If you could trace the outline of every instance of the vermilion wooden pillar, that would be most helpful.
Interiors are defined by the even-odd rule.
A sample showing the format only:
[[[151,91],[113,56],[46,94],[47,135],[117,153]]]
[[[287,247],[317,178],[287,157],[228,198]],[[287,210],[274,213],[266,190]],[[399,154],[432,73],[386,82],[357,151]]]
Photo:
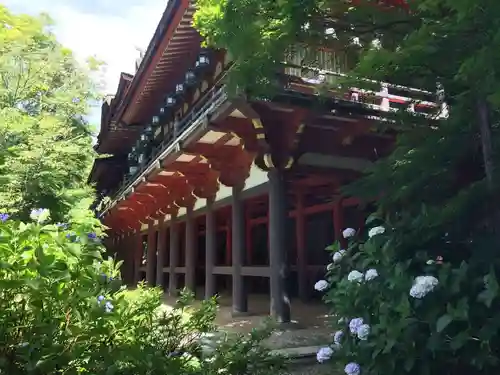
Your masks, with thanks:
[[[177,280],[176,268],[179,262],[179,241],[178,232],[177,215],[173,213],[170,218],[170,223],[169,246],[170,257],[169,268],[169,294],[174,297],[177,293],[178,285]]]
[[[132,272],[132,259],[130,249],[131,251],[130,240],[130,232],[126,232],[124,236],[124,240],[123,245],[120,250],[121,253],[119,258],[123,261],[121,268],[122,281],[123,280],[125,284],[129,284],[133,278],[131,276]]]
[[[166,243],[166,234],[167,226],[165,221],[163,215],[158,219],[158,228],[157,251],[156,276],[156,285],[164,289],[164,274],[163,270],[165,261]]]
[[[148,230],[147,249],[146,272],[146,279],[149,286],[154,286],[156,279],[155,275],[156,265],[156,229],[154,225],[154,220],[149,218],[148,225]]]
[[[286,198],[285,177],[283,171],[279,169],[274,168],[268,171],[269,185],[269,249],[270,271],[271,314],[278,322],[283,323],[290,322],[291,317],[290,306],[290,301],[287,290],[287,281],[289,272],[289,268],[287,260],[286,229],[287,212],[286,211]]]
[[[305,240],[305,226],[304,203],[304,196],[302,192],[298,192],[296,196],[297,201],[296,202],[296,233],[297,265],[298,287],[298,293],[300,300],[304,302],[308,300],[309,295],[306,251]]]
[[[206,200],[206,211],[205,252],[205,298],[208,299],[216,294],[216,289],[215,276],[213,272],[214,270],[216,254],[216,225],[215,214],[213,208],[214,198],[210,198]]]
[[[248,297],[244,277],[242,274],[242,268],[244,264],[245,256],[245,221],[244,202],[241,193],[243,188],[238,186],[232,188],[232,218],[231,222],[232,232],[232,311],[234,315],[236,315],[248,312]]]
[[[186,287],[193,292],[197,291],[196,290],[196,248],[195,250],[196,242],[196,237],[195,224],[193,214],[193,207],[188,207],[186,213],[185,238],[185,268],[186,266],[185,283]]]
[[[133,236],[134,240],[134,247],[133,251],[134,255],[134,284],[137,285],[141,280],[141,273],[140,269],[142,265],[143,248],[142,235],[140,229],[137,229]]]

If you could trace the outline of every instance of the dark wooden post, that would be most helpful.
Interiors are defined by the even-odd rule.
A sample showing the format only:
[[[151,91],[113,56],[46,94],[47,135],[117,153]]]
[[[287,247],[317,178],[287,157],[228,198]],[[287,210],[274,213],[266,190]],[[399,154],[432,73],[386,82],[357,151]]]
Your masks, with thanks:
[[[205,242],[206,240],[205,249],[205,298],[208,299],[215,295],[216,293],[215,275],[213,273],[215,264],[216,252],[216,225],[215,214],[213,208],[214,198],[208,198],[206,201],[206,223]]]
[[[154,219],[150,219],[148,223],[148,230],[147,249],[146,272],[146,279],[149,286],[154,286],[156,278],[155,279],[156,261],[156,229],[154,225]]]
[[[286,208],[286,193],[284,176],[283,171],[274,168],[268,171],[269,183],[269,238],[270,280],[271,302],[271,316],[275,317],[278,322],[283,323],[290,322],[290,300],[287,291],[286,283],[289,269],[287,259],[285,226],[287,217]]]
[[[177,281],[176,267],[178,266],[179,252],[179,242],[178,231],[177,218],[176,214],[172,214],[170,218],[170,225],[169,248],[170,253],[169,272],[169,294],[174,297],[177,293],[178,285]]]
[[[231,266],[232,262],[232,236],[231,217],[232,213],[227,217],[226,234],[226,249],[225,260],[226,266]]]
[[[245,211],[245,240],[246,252],[246,256],[247,266],[251,266],[253,262],[253,251],[252,236],[251,215],[250,207],[247,206],[247,208]],[[250,205],[251,207],[251,202]]]
[[[165,261],[166,243],[166,231],[167,227],[163,214],[158,220],[158,234],[157,247],[156,280],[156,285],[164,289],[164,274],[163,270]]]
[[[335,239],[340,241],[341,246],[346,247],[347,243],[346,239],[343,238],[342,233],[345,228],[344,227],[343,213],[342,198],[337,196],[335,199],[333,211],[333,220],[335,235]]]
[[[232,188],[232,245],[232,308],[235,315],[248,312],[248,298],[242,273],[242,269],[245,257],[245,220],[244,203],[241,194],[243,188],[238,186]]]
[[[195,276],[196,259],[195,247],[196,241],[195,224],[193,216],[193,207],[187,207],[186,216],[185,241],[185,261],[186,271],[185,278],[186,282],[185,283],[186,287],[194,293],[196,292],[196,280]]]
[[[296,225],[296,234],[297,264],[298,288],[298,294],[301,301],[306,302],[309,298],[307,258],[305,243],[305,235],[304,231],[305,227],[305,223],[303,193],[299,192],[296,196],[297,200],[296,211],[297,212],[295,221]]]

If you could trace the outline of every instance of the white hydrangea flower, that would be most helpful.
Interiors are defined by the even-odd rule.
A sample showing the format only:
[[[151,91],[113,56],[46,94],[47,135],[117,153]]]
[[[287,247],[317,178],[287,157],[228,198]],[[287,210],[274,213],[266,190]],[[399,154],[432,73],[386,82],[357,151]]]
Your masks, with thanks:
[[[50,218],[50,211],[47,209],[41,208],[39,209],[33,209],[30,214],[30,218],[34,221],[36,221],[40,224],[46,221]]]
[[[333,354],[333,352],[332,348],[328,347],[324,347],[319,349],[316,356],[319,363],[322,363],[330,359]]]
[[[350,272],[347,277],[348,281],[355,282],[361,282],[363,279],[364,275],[360,272],[356,270],[354,270]]]
[[[368,233],[369,238],[371,238],[377,235],[382,234],[385,232],[385,228],[382,226],[378,226],[370,229]]]
[[[378,277],[378,273],[376,269],[370,269],[368,270],[367,270],[364,276],[365,280],[366,281],[370,281]]]
[[[352,228],[345,228],[342,233],[344,238],[347,239],[355,236],[356,232],[356,230]]]
[[[314,289],[318,291],[322,291],[328,288],[329,285],[327,281],[325,280],[320,280],[314,284]]]
[[[334,263],[338,263],[342,259],[346,252],[344,249],[342,249],[334,253],[332,258]]]
[[[412,286],[409,292],[409,295],[414,298],[420,299],[424,297],[429,293],[432,292],[439,283],[438,279],[432,276],[420,276],[416,277]]]
[[[359,326],[357,330],[357,335],[360,340],[367,340],[368,337],[370,333],[371,328],[370,327],[368,324],[363,324]]]

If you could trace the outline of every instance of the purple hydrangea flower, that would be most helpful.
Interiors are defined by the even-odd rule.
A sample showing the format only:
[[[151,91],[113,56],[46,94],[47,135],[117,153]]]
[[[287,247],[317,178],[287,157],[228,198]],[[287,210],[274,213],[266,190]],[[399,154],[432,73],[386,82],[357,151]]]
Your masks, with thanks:
[[[96,233],[92,232],[87,235],[89,239],[93,240],[97,238],[97,237]]]
[[[346,365],[344,370],[347,375],[359,375],[361,371],[359,364],[352,362]]]
[[[4,222],[8,220],[9,216],[9,214],[5,213],[0,213],[0,222]]]
[[[80,103],[80,98],[76,97],[72,98],[72,103],[76,104],[79,103]]]
[[[100,303],[106,298],[102,295],[100,295],[100,297],[99,295],[97,299],[98,303],[98,304],[102,304]]]

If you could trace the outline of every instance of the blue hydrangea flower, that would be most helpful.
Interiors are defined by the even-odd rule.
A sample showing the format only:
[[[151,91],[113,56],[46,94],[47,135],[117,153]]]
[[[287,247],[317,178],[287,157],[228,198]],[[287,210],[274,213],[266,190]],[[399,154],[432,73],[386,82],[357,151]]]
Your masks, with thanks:
[[[87,235],[89,239],[94,240],[98,237],[97,236],[96,233],[92,232]]]
[[[371,327],[367,324],[362,324],[362,325],[358,327],[357,334],[358,338],[361,340],[367,340],[371,330]]]
[[[168,353],[167,357],[178,357],[182,355],[182,352],[177,351],[173,351],[169,353]]]
[[[9,216],[7,213],[0,213],[0,222],[4,222],[8,220]]]
[[[359,365],[359,364],[352,362],[346,365],[344,370],[347,375],[358,375],[361,373],[361,369]]]
[[[99,295],[101,296],[97,296],[99,297],[97,298],[98,304],[99,304],[103,303],[101,302],[104,301],[105,297],[103,295]]]
[[[105,304],[105,310],[107,313],[111,313],[114,308],[114,307],[110,301],[107,301]]]
[[[56,224],[57,227],[62,229],[64,230],[68,229],[68,224],[66,223],[60,223],[60,222]]]
[[[340,330],[338,331],[336,331],[334,335],[334,343],[337,345],[341,345],[341,341],[344,334],[344,332]]]
[[[350,321],[349,326],[349,327],[351,334],[356,335],[360,326],[361,326],[365,323],[364,322],[363,318],[354,318]]]
[[[328,347],[324,347],[319,349],[316,355],[318,363],[323,363],[328,360],[330,359],[333,354],[333,352],[332,348]]]
[[[80,99],[81,98],[75,97],[73,98],[72,99],[72,103],[76,104],[80,103]]]

